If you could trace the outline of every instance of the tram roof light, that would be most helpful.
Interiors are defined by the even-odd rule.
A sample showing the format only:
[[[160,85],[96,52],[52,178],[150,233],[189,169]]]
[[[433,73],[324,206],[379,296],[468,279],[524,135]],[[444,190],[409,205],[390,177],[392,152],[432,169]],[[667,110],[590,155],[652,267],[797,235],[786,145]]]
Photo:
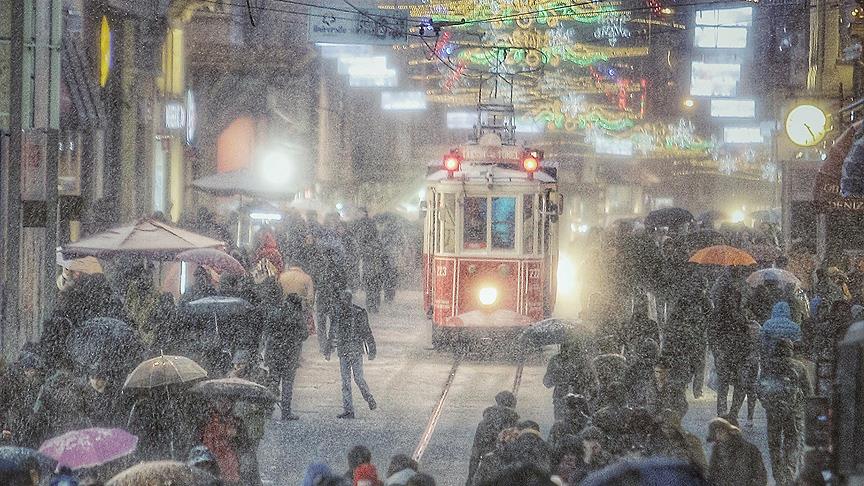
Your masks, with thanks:
[[[452,177],[452,174],[460,169],[462,161],[463,160],[461,155],[458,151],[452,150],[445,156],[443,162],[444,168]]]

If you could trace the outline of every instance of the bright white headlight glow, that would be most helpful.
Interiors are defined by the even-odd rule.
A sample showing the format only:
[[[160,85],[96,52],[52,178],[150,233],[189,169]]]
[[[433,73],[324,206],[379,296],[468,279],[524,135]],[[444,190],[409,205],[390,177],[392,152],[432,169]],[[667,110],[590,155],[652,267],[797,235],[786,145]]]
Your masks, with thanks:
[[[496,288],[492,287],[485,287],[480,289],[478,296],[481,304],[488,306],[493,305],[497,301],[498,293]]]

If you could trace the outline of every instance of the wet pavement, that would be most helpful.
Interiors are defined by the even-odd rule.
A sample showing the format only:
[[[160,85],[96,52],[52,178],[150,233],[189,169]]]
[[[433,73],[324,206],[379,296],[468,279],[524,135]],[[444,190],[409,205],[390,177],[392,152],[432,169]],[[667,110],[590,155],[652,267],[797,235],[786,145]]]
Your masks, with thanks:
[[[259,451],[262,479],[266,485],[300,485],[307,465],[321,461],[340,473],[347,470],[346,453],[353,445],[362,444],[369,447],[382,480],[392,455],[400,453],[412,455],[420,442],[453,365],[454,355],[432,350],[430,325],[421,312],[420,292],[404,292],[378,315],[369,316],[378,346],[378,359],[365,362],[365,376],[379,407],[371,412],[354,386],[354,402],[357,418],[353,420],[338,420],[334,417],[342,411],[338,357],[334,357],[328,362],[320,355],[314,335],[306,342],[295,388],[293,410],[301,419],[295,422],[271,421]],[[421,470],[433,475],[440,486],[464,485],[474,431],[484,408],[492,404],[497,391],[512,390],[518,367],[517,362],[498,357],[483,361],[468,356],[460,362],[438,420],[420,461]],[[541,384],[547,361],[553,351],[550,347],[543,354],[529,357],[524,366],[518,391],[517,410],[521,418],[538,422],[545,437],[552,423],[551,391]],[[690,408],[684,420],[685,427],[699,437],[705,437],[708,420],[714,417],[716,395],[706,387],[704,396],[696,401],[690,396]],[[743,429],[746,436],[760,447],[768,468],[764,411],[757,405],[754,427]]]

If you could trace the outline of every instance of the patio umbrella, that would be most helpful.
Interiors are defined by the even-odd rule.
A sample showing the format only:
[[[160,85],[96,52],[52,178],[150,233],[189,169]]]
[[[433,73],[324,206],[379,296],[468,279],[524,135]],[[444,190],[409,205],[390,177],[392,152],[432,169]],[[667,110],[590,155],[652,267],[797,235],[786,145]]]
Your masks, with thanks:
[[[204,396],[227,398],[237,400],[275,402],[279,400],[268,388],[257,383],[239,378],[221,378],[199,382],[189,390],[193,393]]]
[[[99,466],[128,455],[135,451],[138,443],[138,437],[120,429],[90,428],[81,430],[74,430],[45,441],[40,447],[39,452],[56,460],[59,466],[66,466],[74,470]]]
[[[161,260],[170,260],[183,251],[194,249],[225,247],[223,242],[163,223],[153,219],[144,219],[134,224],[114,228],[67,245],[62,248],[64,258],[91,256],[99,258],[112,258],[120,256],[130,256]]]
[[[143,485],[150,486],[210,486],[218,483],[216,478],[202,470],[177,461],[153,461],[140,463],[125,470],[107,481],[106,486],[139,486]]]
[[[693,221],[693,215],[688,211],[682,208],[665,208],[653,211],[646,216],[644,221],[645,227],[672,227]]]
[[[689,260],[689,262],[704,265],[731,266],[746,266],[755,265],[756,262],[751,255],[744,251],[730,246],[721,245],[704,248],[696,252]]]
[[[68,353],[75,363],[83,369],[93,365],[98,364],[106,371],[120,371],[124,374],[138,362],[145,349],[144,345],[133,328],[124,322],[116,319],[104,317],[97,317],[86,321],[78,328],[72,331],[66,342]]]
[[[752,273],[746,280],[747,284],[751,287],[757,287],[764,284],[767,281],[774,281],[783,284],[789,285],[800,288],[801,282],[793,273],[782,269],[772,268],[767,268]]]
[[[166,385],[190,382],[207,377],[207,372],[193,360],[182,356],[165,355],[147,360],[138,365],[128,376],[123,386],[124,389],[135,388],[153,388]]]
[[[58,248],[56,254],[56,264],[69,271],[87,274],[92,274],[103,273],[103,270],[99,260],[93,257],[88,257],[68,259],[64,259],[60,248]]]
[[[211,248],[204,248],[200,249],[194,249],[185,251],[176,255],[174,260],[197,264],[211,268],[219,273],[226,272],[241,275],[245,273],[244,267],[233,257],[227,253],[219,249]]]
[[[191,186],[200,191],[213,195],[226,197],[231,196],[243,196],[267,199],[277,199],[286,200],[294,197],[299,188],[274,183],[251,168],[245,168],[233,171],[208,175],[193,181]]]

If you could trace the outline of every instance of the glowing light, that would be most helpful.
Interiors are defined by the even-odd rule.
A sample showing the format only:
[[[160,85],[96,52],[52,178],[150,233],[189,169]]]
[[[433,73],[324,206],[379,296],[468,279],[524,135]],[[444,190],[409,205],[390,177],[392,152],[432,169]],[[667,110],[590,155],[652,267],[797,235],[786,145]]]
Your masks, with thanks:
[[[290,158],[283,152],[276,150],[272,150],[264,155],[259,166],[260,171],[265,181],[273,185],[282,185],[287,183],[291,180],[293,167]]]
[[[256,220],[271,221],[282,221],[282,215],[278,213],[269,213],[257,212],[253,212],[249,214],[250,219]]]
[[[755,118],[755,100],[749,99],[712,99],[710,102],[711,117],[751,118]]]
[[[539,163],[538,159],[532,156],[527,156],[529,157],[524,158],[522,162],[523,169],[527,172],[532,173],[536,171],[539,167]]]
[[[101,20],[99,43],[100,56],[99,61],[99,85],[105,88],[113,62],[112,55],[112,33],[106,16],[103,16]]]
[[[486,306],[491,306],[497,301],[498,297],[498,292],[496,288],[492,287],[484,287],[479,290],[478,294],[478,298],[481,303]]]
[[[576,276],[576,266],[569,254],[565,253],[561,253],[559,259],[557,269],[557,288],[559,296],[564,297],[573,298],[577,289]]]
[[[695,102],[693,99],[689,98],[687,99],[685,99],[683,103],[686,108],[692,108],[695,106]]]
[[[792,142],[800,146],[814,146],[821,142],[824,138],[828,130],[828,122],[827,115],[819,108],[813,105],[806,104],[797,106],[788,114],[785,126],[787,135]]]
[[[746,216],[745,212],[742,210],[736,210],[731,213],[730,217],[730,221],[733,223],[738,224],[736,223],[741,223],[745,220]]]
[[[454,155],[448,155],[444,160],[444,166],[447,171],[452,172],[458,171],[460,166],[460,161],[458,157]]]

